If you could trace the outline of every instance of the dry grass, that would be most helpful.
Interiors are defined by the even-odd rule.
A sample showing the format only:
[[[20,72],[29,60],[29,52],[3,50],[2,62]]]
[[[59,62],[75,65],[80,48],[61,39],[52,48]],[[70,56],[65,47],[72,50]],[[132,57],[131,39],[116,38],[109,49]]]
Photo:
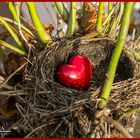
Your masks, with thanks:
[[[72,42],[68,42],[65,40],[58,42],[54,42],[50,48],[46,48],[42,51],[35,55],[29,70],[26,74],[24,82],[16,86],[16,90],[18,90],[21,92],[14,92],[14,95],[16,95],[17,101],[16,105],[17,109],[17,120],[13,122],[12,126],[5,126],[11,129],[15,126],[19,129],[24,130],[24,137],[87,137],[93,133],[96,134],[91,137],[118,137],[113,135],[115,130],[111,125],[106,123],[105,121],[101,121],[102,116],[110,116],[114,119],[119,119],[122,114],[126,111],[135,107],[139,107],[140,103],[140,81],[138,76],[139,75],[135,76],[136,70],[139,70],[139,62],[132,60],[123,52],[118,66],[114,84],[111,91],[111,95],[106,110],[97,117],[96,111],[99,98],[100,91],[103,84],[105,78],[105,74],[108,64],[112,50],[115,44],[113,41],[107,40],[96,40],[82,43],[78,40]],[[93,66],[93,75],[92,82],[90,88],[84,91],[80,91],[63,86],[58,83],[55,76],[57,69],[58,65],[62,63],[66,63],[71,56],[78,53],[89,57]],[[121,118],[120,123],[123,118]]]

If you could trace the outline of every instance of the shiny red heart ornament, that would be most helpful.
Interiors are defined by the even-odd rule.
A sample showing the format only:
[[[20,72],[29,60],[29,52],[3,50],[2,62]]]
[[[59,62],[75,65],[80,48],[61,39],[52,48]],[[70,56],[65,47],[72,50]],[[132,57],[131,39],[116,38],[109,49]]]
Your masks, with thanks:
[[[59,67],[57,73],[57,78],[59,81],[59,82],[65,86],[71,87],[72,88],[80,89],[81,90],[86,88],[90,86],[90,84],[92,76],[92,67],[90,62],[88,58],[81,55],[76,55],[74,56],[70,59],[70,60],[68,64],[64,64]]]

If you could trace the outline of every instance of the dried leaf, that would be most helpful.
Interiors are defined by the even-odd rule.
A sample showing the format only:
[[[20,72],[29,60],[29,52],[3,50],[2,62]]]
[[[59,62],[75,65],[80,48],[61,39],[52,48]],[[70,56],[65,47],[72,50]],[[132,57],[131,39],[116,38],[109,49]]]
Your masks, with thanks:
[[[26,32],[22,30],[22,32],[24,36],[27,41],[31,41],[33,38],[31,35]]]
[[[97,19],[98,11],[98,5],[94,4],[91,2],[84,2],[83,5],[83,16],[81,17],[82,19],[81,18],[82,22],[82,26],[85,32],[88,33],[95,29]],[[105,19],[105,13],[103,13],[103,22]]]
[[[51,24],[47,23],[43,25],[48,34],[51,35],[53,30],[54,30],[54,26]]]

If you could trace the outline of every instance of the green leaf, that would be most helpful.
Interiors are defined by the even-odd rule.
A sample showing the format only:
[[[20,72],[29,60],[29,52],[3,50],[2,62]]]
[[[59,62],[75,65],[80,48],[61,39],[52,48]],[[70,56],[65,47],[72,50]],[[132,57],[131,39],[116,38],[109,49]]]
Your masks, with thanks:
[[[14,51],[15,52],[16,52],[22,55],[25,55],[26,53],[18,48],[14,46],[9,44],[6,42],[2,40],[0,40],[0,44],[4,47],[8,48]]]

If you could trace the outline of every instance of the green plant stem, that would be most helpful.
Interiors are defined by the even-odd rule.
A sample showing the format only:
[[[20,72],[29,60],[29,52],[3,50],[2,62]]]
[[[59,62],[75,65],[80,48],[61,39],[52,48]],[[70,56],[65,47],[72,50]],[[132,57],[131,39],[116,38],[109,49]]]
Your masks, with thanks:
[[[116,7],[117,9],[118,4],[118,2],[112,9],[109,13],[103,24],[104,27],[107,23],[108,23],[111,18],[111,17],[115,11]]]
[[[3,46],[12,50],[15,52],[16,52],[22,55],[26,55],[26,53],[18,48],[14,46],[9,44],[6,42],[2,40],[0,40],[0,44]]]
[[[102,22],[104,10],[104,2],[99,2],[98,14],[97,19],[96,27],[97,31],[101,32],[102,28]]]
[[[25,51],[24,47],[22,45],[21,41],[20,41],[18,36],[17,35],[11,28],[9,24],[0,16],[0,23],[2,23],[6,29],[7,29],[14,39],[15,41],[22,50]]]
[[[110,61],[105,82],[100,96],[101,100],[98,105],[99,108],[102,108],[106,106],[107,102],[108,99],[110,94],[111,88],[113,83],[116,70],[120,56],[122,52],[122,50],[124,46],[126,37],[128,32],[130,21],[132,10],[133,10],[134,2],[127,2],[125,3],[125,7],[124,9],[122,21],[120,30],[118,40],[116,44],[116,46],[114,50]]]
[[[111,27],[110,26],[111,18],[115,11],[115,10],[117,7],[119,3],[116,3],[112,9],[109,13],[102,25],[104,28],[102,32],[104,33],[108,33],[108,31],[109,31]]]
[[[112,2],[108,2],[108,16],[112,11],[113,7],[113,3]],[[110,16],[107,23],[108,28],[107,28],[109,31],[111,19],[111,16]]]
[[[69,15],[69,13],[65,6],[63,2],[54,2],[55,6],[57,9],[57,10],[61,16],[63,20],[67,23],[68,23]]]
[[[113,7],[113,3],[112,2],[108,2],[108,15],[110,13]]]
[[[17,21],[19,25],[20,22],[20,10],[21,2],[15,2],[14,5],[15,3],[15,7],[17,15]]]
[[[109,31],[109,33],[108,33],[111,38],[115,39],[117,34],[116,35],[117,29],[121,21],[122,15],[123,15],[124,7],[124,3],[120,3],[120,6],[118,7],[120,7],[118,15],[114,17],[113,21],[112,22],[111,29]]]
[[[15,21],[18,21],[18,18],[16,10],[14,6],[13,2],[8,2],[8,6],[11,13]]]
[[[22,24],[21,23],[21,28],[30,35],[34,38],[35,38],[34,34],[26,27]],[[17,22],[5,17],[2,18],[7,22],[14,24],[18,26],[18,23]]]
[[[46,44],[47,43],[52,41],[52,39],[50,35],[46,32],[41,22],[37,12],[36,7],[34,2],[26,2],[30,15],[34,26],[35,26],[36,29],[39,37],[42,42]]]
[[[77,2],[71,2],[70,7],[70,15],[69,19],[68,24],[66,35],[67,38],[71,38],[74,32],[76,25],[76,16],[77,6]]]

